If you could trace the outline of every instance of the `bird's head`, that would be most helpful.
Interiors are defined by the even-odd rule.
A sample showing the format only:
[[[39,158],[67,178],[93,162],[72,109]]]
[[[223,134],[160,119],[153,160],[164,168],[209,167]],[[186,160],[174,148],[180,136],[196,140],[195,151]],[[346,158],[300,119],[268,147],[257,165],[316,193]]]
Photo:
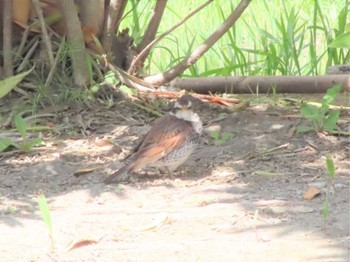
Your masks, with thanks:
[[[193,110],[192,109],[192,103],[189,95],[183,95],[177,100],[174,106],[174,112],[179,111]]]
[[[192,107],[191,96],[189,95],[182,95],[176,102],[173,109],[170,114],[171,114],[179,119],[180,119],[191,122],[196,131],[196,132],[201,133],[202,131],[202,123],[199,117],[196,113],[192,111]]]

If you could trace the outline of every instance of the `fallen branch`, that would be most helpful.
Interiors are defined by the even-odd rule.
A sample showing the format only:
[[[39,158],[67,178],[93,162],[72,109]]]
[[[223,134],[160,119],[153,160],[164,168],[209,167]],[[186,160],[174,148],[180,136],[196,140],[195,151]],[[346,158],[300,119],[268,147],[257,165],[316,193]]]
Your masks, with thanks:
[[[176,79],[169,84],[171,86],[203,94],[212,93],[268,93],[274,91],[278,93],[323,93],[327,91],[327,89],[336,84],[343,84],[343,90],[350,91],[350,75],[326,75],[324,76],[251,76],[213,77]]]
[[[195,97],[203,101],[209,102],[214,104],[218,104],[226,106],[231,106],[234,104],[239,104],[241,101],[239,99],[233,98],[224,98],[216,96],[210,95],[205,95],[201,94],[191,93],[191,96]],[[155,91],[151,91],[152,95],[159,97],[172,99],[176,99],[183,95],[185,93],[182,91],[169,91],[153,90]]]
[[[134,88],[140,91],[151,91],[155,90],[155,87],[154,86],[135,76],[133,76],[129,74],[123,70],[119,68],[114,66],[110,63],[109,62],[108,67],[109,69],[116,74],[116,75],[121,82],[127,86],[130,87]]]

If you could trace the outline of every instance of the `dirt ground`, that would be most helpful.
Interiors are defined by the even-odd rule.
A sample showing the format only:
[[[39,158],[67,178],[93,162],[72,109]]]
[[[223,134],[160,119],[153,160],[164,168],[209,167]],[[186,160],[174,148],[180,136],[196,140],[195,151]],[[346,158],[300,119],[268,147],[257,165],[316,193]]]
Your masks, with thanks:
[[[115,184],[105,185],[102,181],[111,173],[122,166],[123,160],[137,143],[137,139],[148,131],[154,118],[143,111],[128,106],[123,102],[118,101],[112,105],[65,109],[49,122],[61,133],[45,137],[46,146],[26,154],[8,152],[0,154],[0,256],[2,261],[240,261],[349,261],[350,222],[350,162],[349,158],[350,142],[348,137],[328,135],[324,133],[294,134],[294,127],[302,121],[297,107],[292,105],[284,106],[267,103],[258,103],[236,113],[198,103],[197,111],[209,129],[231,134],[232,138],[215,141],[207,136],[190,159],[170,178],[152,169],[134,173]],[[37,191],[42,191],[48,200],[53,230],[53,251],[47,228],[41,217],[36,197]],[[325,159],[329,155],[336,165],[336,180],[330,185],[326,170]],[[303,195],[311,185],[320,190],[322,194],[310,200],[304,200]],[[330,197],[328,218],[326,224],[322,215],[323,201],[327,191]],[[350,125],[350,112],[343,109],[340,123],[344,129]]]

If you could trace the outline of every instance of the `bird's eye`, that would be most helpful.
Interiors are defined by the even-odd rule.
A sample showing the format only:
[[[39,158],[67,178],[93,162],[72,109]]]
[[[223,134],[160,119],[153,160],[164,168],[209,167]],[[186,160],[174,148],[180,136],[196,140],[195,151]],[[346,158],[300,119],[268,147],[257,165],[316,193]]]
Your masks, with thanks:
[[[187,106],[188,110],[189,109],[192,107],[192,103],[189,99]]]

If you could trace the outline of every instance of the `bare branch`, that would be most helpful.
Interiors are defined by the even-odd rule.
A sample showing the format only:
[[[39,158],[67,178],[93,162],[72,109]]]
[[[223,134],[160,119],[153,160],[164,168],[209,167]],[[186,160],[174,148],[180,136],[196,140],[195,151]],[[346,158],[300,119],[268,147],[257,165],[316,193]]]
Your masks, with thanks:
[[[127,0],[110,0],[110,3],[108,7],[108,13],[106,16],[105,22],[104,24],[104,28],[101,39],[102,45],[106,53],[108,53],[111,51],[112,41],[114,36],[115,38],[115,34],[118,29],[118,27],[127,3]]]
[[[74,79],[74,83],[80,86],[84,85],[88,80],[88,70],[87,57],[83,35],[80,22],[78,16],[76,8],[73,0],[61,0],[60,3],[62,11],[67,27],[67,35],[68,41],[70,45],[70,55],[72,59],[73,75]]]
[[[145,33],[141,42],[136,48],[137,52],[140,52],[147,47],[147,45],[151,43],[155,38],[158,29],[167,3],[167,0],[162,0],[164,1],[157,1],[155,6],[154,9],[153,14],[151,18]],[[143,64],[148,55],[150,50],[148,50],[144,55],[140,61],[141,62],[138,63]]]
[[[54,64],[54,57],[52,51],[51,42],[48,34],[46,28],[46,26],[42,11],[38,0],[32,0],[36,13],[39,19],[40,24],[42,33],[43,41],[46,47],[46,49],[48,56],[49,61],[51,68]]]
[[[241,0],[241,1],[236,8],[232,13],[216,31],[196,49],[195,49],[191,55],[187,57],[174,67],[163,73],[151,76],[145,78],[145,81],[153,84],[157,86],[162,85],[170,81],[185,71],[189,67],[192,65],[208,50],[232,27],[244,11],[248,6],[252,0]]]
[[[350,75],[328,75],[324,76],[248,76],[244,77],[240,76],[220,77],[215,77],[175,79],[170,85],[187,90],[191,90],[197,93],[268,93],[274,88],[277,93],[322,93],[326,92],[328,88],[336,84],[343,84],[343,90],[350,91]]]
[[[130,87],[134,88],[140,91],[151,91],[155,90],[154,86],[146,82],[142,79],[138,78],[135,76],[129,75],[128,73],[121,69],[117,67],[115,67],[110,63],[109,62],[108,67],[109,69],[116,74],[116,75],[121,82],[127,86]]]
[[[148,44],[139,54],[134,60],[129,68],[128,72],[130,73],[136,70],[134,69],[137,68],[140,61],[144,61],[144,57],[147,56],[151,48],[158,42],[167,35],[176,29],[181,25],[183,24],[190,18],[195,14],[197,13],[213,1],[214,0],[209,0],[203,4],[196,9],[189,13],[185,18],[163,33],[158,37]]]
[[[3,17],[3,48],[4,76],[8,77],[13,75],[13,70],[12,49],[12,0],[5,0],[4,2]]]

